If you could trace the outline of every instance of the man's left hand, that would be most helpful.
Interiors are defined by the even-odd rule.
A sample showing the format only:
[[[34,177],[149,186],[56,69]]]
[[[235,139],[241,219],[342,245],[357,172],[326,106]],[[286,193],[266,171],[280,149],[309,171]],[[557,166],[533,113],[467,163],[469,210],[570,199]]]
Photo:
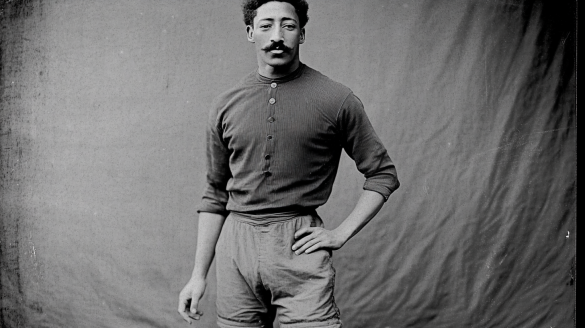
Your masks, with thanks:
[[[343,246],[347,240],[340,235],[336,230],[328,230],[318,227],[305,227],[296,231],[294,236],[297,241],[292,245],[292,250],[298,255],[305,253],[309,254],[310,253],[320,249],[325,249],[336,250]]]

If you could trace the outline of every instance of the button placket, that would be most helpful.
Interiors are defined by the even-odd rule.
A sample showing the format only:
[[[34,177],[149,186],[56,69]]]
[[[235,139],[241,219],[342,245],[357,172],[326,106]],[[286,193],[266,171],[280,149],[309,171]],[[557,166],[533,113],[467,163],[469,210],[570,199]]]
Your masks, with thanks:
[[[271,162],[273,158],[274,150],[274,146],[276,130],[276,123],[275,123],[277,119],[276,115],[277,97],[276,98],[277,90],[277,83],[273,82],[270,85],[268,95],[269,97],[267,107],[268,105],[268,115],[266,119],[267,128],[267,132],[266,145],[264,153],[262,154],[264,163],[263,168],[263,172],[265,177],[267,178],[266,181],[271,181],[270,177],[272,177],[271,166]]]

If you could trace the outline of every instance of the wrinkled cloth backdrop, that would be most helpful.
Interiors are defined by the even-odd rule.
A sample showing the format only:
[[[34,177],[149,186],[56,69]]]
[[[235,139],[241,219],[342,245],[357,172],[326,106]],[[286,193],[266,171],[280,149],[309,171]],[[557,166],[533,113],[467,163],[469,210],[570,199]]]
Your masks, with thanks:
[[[575,36],[575,3],[554,1],[486,0],[388,0],[384,1],[312,0],[306,42],[301,48],[302,61],[353,89],[365,104],[366,111],[396,164],[402,185],[374,220],[333,257],[337,272],[336,298],[346,327],[484,327],[572,327],[574,314],[575,208],[576,179]],[[254,48],[246,40],[238,1],[228,0],[204,1],[123,1],[3,0],[1,6],[1,178],[1,327],[181,327],[185,324],[176,312],[178,293],[191,273],[196,241],[196,207],[202,193],[204,177],[204,127],[211,99],[256,67]],[[328,227],[336,227],[352,209],[364,183],[353,162],[344,155],[332,197],[319,211]],[[215,266],[211,269],[206,295],[201,304],[205,313],[201,327],[212,327],[215,320]]]

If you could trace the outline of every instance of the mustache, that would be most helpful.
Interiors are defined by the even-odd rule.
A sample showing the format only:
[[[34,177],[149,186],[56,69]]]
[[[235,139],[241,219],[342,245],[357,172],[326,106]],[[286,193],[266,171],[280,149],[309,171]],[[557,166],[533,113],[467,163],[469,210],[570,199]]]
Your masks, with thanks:
[[[267,51],[278,50],[282,50],[286,52],[290,52],[292,49],[288,47],[282,42],[274,42],[262,48],[262,50]]]

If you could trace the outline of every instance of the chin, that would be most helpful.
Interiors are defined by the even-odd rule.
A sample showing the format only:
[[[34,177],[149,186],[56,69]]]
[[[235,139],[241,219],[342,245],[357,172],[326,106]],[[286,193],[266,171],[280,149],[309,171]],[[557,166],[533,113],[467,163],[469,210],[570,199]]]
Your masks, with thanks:
[[[273,67],[284,67],[289,66],[293,64],[293,60],[286,58],[273,58],[271,59],[266,61],[267,64]]]
[[[289,54],[284,54],[286,55],[278,56],[272,55],[268,55],[264,57],[264,62],[268,65],[272,66],[273,67],[284,67],[292,65],[294,62],[294,57]]]

